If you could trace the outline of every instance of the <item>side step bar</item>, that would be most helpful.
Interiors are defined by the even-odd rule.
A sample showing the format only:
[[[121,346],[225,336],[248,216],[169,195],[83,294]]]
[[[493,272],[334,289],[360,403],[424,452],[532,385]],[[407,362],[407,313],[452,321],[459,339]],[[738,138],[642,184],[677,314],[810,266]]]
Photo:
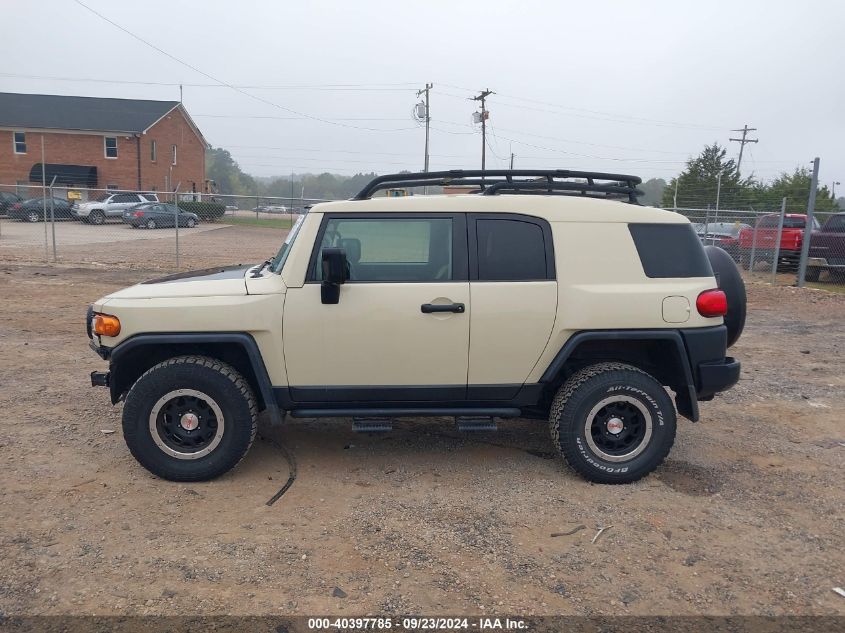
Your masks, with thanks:
[[[353,419],[352,430],[355,432],[371,433],[382,432],[389,432],[393,430],[392,420],[380,418],[365,418],[357,417]]]
[[[469,416],[465,417],[456,417],[455,419],[457,430],[461,432],[492,432],[497,431],[497,425],[494,419],[488,416]]]
[[[442,416],[447,417],[490,418],[494,417],[503,418],[512,418],[521,416],[521,410],[517,408],[506,407],[498,408],[480,408],[466,407],[448,408],[424,407],[422,408],[339,408],[335,409],[317,408],[310,408],[294,409],[289,413],[292,417],[301,418],[342,417],[365,418],[425,417],[433,417]]]

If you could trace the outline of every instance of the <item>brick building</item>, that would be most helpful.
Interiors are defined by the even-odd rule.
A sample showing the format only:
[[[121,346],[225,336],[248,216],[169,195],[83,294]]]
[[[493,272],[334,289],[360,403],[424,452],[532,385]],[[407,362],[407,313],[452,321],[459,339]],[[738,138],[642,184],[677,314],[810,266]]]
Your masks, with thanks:
[[[179,192],[203,191],[205,180],[205,152],[207,143],[181,103],[174,101],[162,101],[9,93],[0,93],[0,185],[12,185],[23,189],[31,185],[41,184],[43,172],[49,185],[55,175],[57,187],[82,190],[88,188],[157,191],[171,190],[179,184]],[[44,149],[42,162],[42,138]]]

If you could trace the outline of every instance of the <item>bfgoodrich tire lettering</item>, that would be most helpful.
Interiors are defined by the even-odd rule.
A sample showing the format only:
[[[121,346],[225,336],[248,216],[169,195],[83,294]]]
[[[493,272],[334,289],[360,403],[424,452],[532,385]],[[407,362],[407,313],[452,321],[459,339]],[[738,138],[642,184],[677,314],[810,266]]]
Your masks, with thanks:
[[[550,414],[550,428],[553,442],[570,467],[590,481],[611,484],[635,482],[662,464],[674,441],[676,426],[676,416],[672,400],[657,380],[635,367],[620,363],[598,363],[578,371],[561,387],[553,401]],[[608,429],[618,434],[618,440]]]
[[[230,366],[211,358],[200,356],[184,356],[167,360],[151,368],[136,381],[127,395],[123,411],[123,433],[127,446],[141,465],[154,474],[171,481],[200,481],[214,478],[230,470],[245,456],[255,437],[257,426],[257,409],[253,393],[244,378]],[[174,433],[174,424],[155,423],[159,411],[167,410],[166,402],[184,395],[199,401],[198,416],[191,417],[189,426],[199,425],[198,432],[206,434],[205,438],[193,445],[184,441],[190,433]],[[213,419],[213,428],[209,431],[201,426],[204,409]]]

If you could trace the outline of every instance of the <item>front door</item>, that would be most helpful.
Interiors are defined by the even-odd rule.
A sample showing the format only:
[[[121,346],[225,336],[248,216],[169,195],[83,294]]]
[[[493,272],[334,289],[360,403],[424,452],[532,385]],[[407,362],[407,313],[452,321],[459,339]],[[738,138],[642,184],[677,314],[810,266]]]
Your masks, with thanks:
[[[303,288],[288,288],[284,311],[284,352],[292,398],[297,401],[443,401],[465,399],[468,365],[469,327],[471,308],[468,282],[465,217],[460,214],[396,214],[376,213],[359,215],[337,213],[324,216]],[[344,248],[349,266],[349,280],[341,286],[338,304],[321,304],[321,251],[324,246]]]

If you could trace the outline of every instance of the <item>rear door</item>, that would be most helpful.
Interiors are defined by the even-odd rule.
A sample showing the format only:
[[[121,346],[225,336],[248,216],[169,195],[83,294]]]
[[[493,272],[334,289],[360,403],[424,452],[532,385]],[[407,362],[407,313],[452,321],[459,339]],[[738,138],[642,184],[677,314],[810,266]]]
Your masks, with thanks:
[[[106,207],[106,214],[109,216],[122,216],[124,210],[142,202],[141,198],[137,194],[131,193],[123,193],[121,194],[116,194]]]
[[[544,351],[551,334],[557,309],[557,286],[551,228],[546,220],[519,214],[470,214],[468,218],[470,295],[472,304],[468,384],[468,398],[473,399],[504,399],[515,395]]]
[[[284,311],[284,353],[292,399],[299,402],[434,401],[464,400],[466,393],[470,318],[471,310],[467,276],[466,223],[464,214],[384,213],[358,214],[325,214],[318,234],[303,287],[287,289]],[[349,266],[349,280],[341,286],[338,304],[321,304],[321,251],[327,247],[344,248]]]

